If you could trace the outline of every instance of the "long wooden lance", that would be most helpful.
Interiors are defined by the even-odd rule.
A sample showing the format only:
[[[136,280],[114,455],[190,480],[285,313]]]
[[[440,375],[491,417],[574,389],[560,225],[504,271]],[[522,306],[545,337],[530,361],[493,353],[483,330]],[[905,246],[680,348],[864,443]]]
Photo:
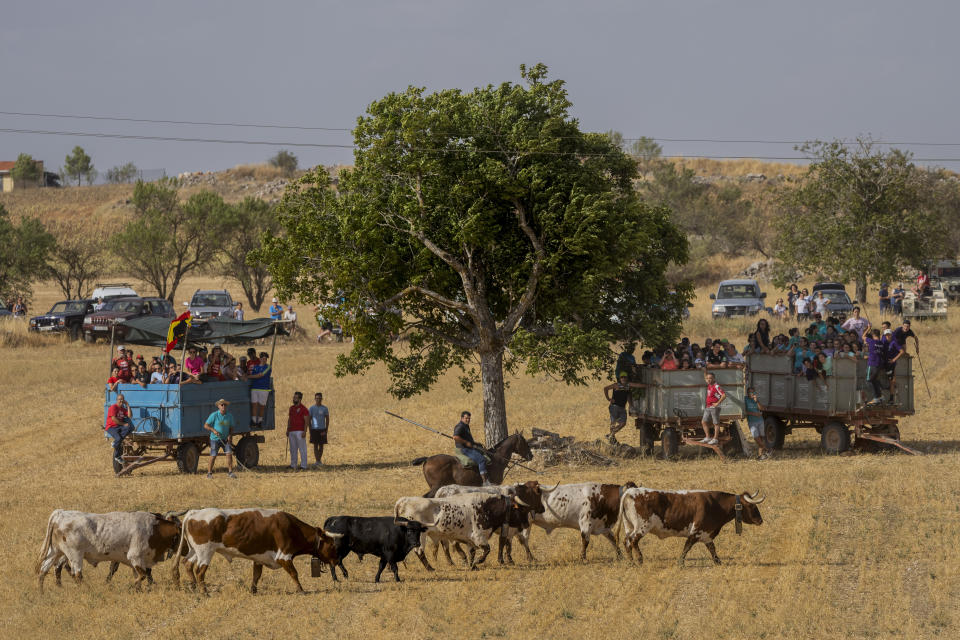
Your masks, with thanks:
[[[454,440],[452,436],[394,413],[388,410],[384,410],[386,414],[407,422],[438,435]],[[520,467],[537,474],[542,472],[526,466],[516,461],[504,458],[491,450],[479,447],[473,447],[482,451],[491,456],[495,457],[508,464]]]

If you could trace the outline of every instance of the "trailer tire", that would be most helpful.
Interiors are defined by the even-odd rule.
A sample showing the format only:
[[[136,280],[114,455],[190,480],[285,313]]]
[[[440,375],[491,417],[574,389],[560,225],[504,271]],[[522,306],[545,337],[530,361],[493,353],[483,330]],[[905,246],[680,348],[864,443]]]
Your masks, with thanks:
[[[176,461],[178,469],[180,473],[189,474],[195,474],[198,468],[200,455],[200,449],[194,442],[184,442],[177,447],[176,456]]]
[[[842,453],[848,450],[850,446],[850,434],[846,425],[839,422],[829,422],[823,428],[821,434],[821,447],[825,453],[832,454],[837,454]]]
[[[661,440],[664,459],[668,460],[676,457],[679,451],[680,435],[676,429],[672,427],[668,427],[661,432]]]
[[[642,454],[648,456],[653,454],[655,438],[652,424],[643,424],[640,429],[640,441],[641,445],[640,447]]]
[[[237,461],[246,469],[252,469],[256,467],[259,461],[259,450],[257,442],[255,438],[250,436],[243,436],[236,445],[235,450],[235,456]]]
[[[783,448],[786,432],[786,426],[783,420],[771,415],[764,417],[764,435],[767,442],[771,449],[780,450]]]

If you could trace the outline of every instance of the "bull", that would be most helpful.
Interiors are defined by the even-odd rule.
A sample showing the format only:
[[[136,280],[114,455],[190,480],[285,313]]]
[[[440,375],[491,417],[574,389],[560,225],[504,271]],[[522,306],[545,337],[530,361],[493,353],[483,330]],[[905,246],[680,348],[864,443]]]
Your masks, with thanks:
[[[592,535],[603,535],[612,545],[618,557],[622,556],[618,544],[613,535],[613,528],[617,521],[620,507],[620,499],[625,490],[637,486],[632,481],[622,485],[587,482],[573,484],[559,485],[549,492],[543,512],[534,514],[532,523],[543,528],[548,535],[556,528],[568,528],[578,530],[581,536],[581,559],[585,560],[588,546]]]
[[[643,563],[643,557],[638,545],[644,535],[651,533],[659,538],[674,537],[683,537],[687,540],[677,564],[684,565],[686,555],[696,542],[701,542],[707,547],[715,564],[720,565],[721,561],[716,551],[714,540],[726,524],[735,519],[738,535],[742,524],[761,525],[763,521],[758,506],[766,497],[758,498],[759,492],[735,494],[717,491],[659,491],[642,487],[626,490],[621,500],[618,529],[622,528],[624,535],[624,547],[632,561],[635,550],[637,563]]]
[[[411,550],[420,547],[421,537],[426,528],[422,523],[401,519],[396,523],[392,517],[370,517],[332,516],[324,522],[323,528],[329,535],[342,534],[335,542],[338,559],[337,565],[347,579],[348,573],[341,561],[351,552],[356,554],[361,561],[365,553],[377,556],[380,560],[375,582],[379,582],[385,567],[389,566],[395,577],[396,581],[400,582],[397,563],[403,561]],[[331,567],[331,575],[336,582],[336,567]]]

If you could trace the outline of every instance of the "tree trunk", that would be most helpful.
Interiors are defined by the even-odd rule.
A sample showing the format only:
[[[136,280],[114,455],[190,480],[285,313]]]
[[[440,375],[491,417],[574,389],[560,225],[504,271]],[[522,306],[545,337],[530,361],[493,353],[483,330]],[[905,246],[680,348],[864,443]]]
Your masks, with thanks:
[[[867,285],[867,281],[866,276],[858,276],[855,281],[855,301],[862,305],[866,305]]]
[[[481,375],[484,417],[484,433],[486,446],[491,447],[508,436],[505,406],[505,400],[503,370],[503,349],[481,353]]]

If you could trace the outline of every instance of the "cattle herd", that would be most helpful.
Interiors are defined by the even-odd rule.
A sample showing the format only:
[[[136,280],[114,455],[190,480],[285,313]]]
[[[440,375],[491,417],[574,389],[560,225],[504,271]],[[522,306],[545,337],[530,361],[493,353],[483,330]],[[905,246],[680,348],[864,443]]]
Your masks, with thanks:
[[[733,494],[717,491],[661,491],[636,486],[632,481],[622,485],[590,482],[542,487],[536,480],[512,485],[482,487],[451,485],[439,488],[433,497],[403,497],[396,501],[393,516],[374,517],[333,516],[320,527],[309,525],[291,514],[271,509],[205,509],[161,513],[135,512],[87,513],[57,509],[50,515],[36,568],[41,592],[46,574],[53,568],[59,587],[64,567],[79,585],[82,581],[82,563],[111,562],[108,581],[121,563],[132,567],[136,577],[135,588],[153,582],[152,567],[175,555],[173,579],[180,587],[180,563],[185,563],[191,586],[206,594],[205,576],[214,554],[253,561],[251,592],[255,593],[264,567],[286,570],[299,592],[303,591],[293,559],[310,554],[315,576],[327,564],[335,582],[338,567],[345,577],[349,576],[341,561],[352,551],[361,559],[366,553],[380,558],[376,582],[387,566],[399,582],[398,565],[412,550],[428,571],[434,571],[427,558],[425,546],[432,542],[434,562],[442,548],[451,565],[451,544],[470,569],[477,569],[491,552],[490,539],[496,533],[499,539],[498,561],[512,564],[512,540],[516,539],[525,549],[529,561],[535,561],[528,545],[532,524],[543,528],[547,534],[560,527],[581,532],[581,558],[585,558],[591,536],[604,535],[620,557],[619,536],[630,558],[642,563],[639,541],[645,535],[686,538],[679,564],[697,541],[705,544],[716,564],[720,563],[713,541],[725,525],[734,520],[739,534],[742,523],[761,525],[762,519],[757,505],[765,499],[756,493]]]

